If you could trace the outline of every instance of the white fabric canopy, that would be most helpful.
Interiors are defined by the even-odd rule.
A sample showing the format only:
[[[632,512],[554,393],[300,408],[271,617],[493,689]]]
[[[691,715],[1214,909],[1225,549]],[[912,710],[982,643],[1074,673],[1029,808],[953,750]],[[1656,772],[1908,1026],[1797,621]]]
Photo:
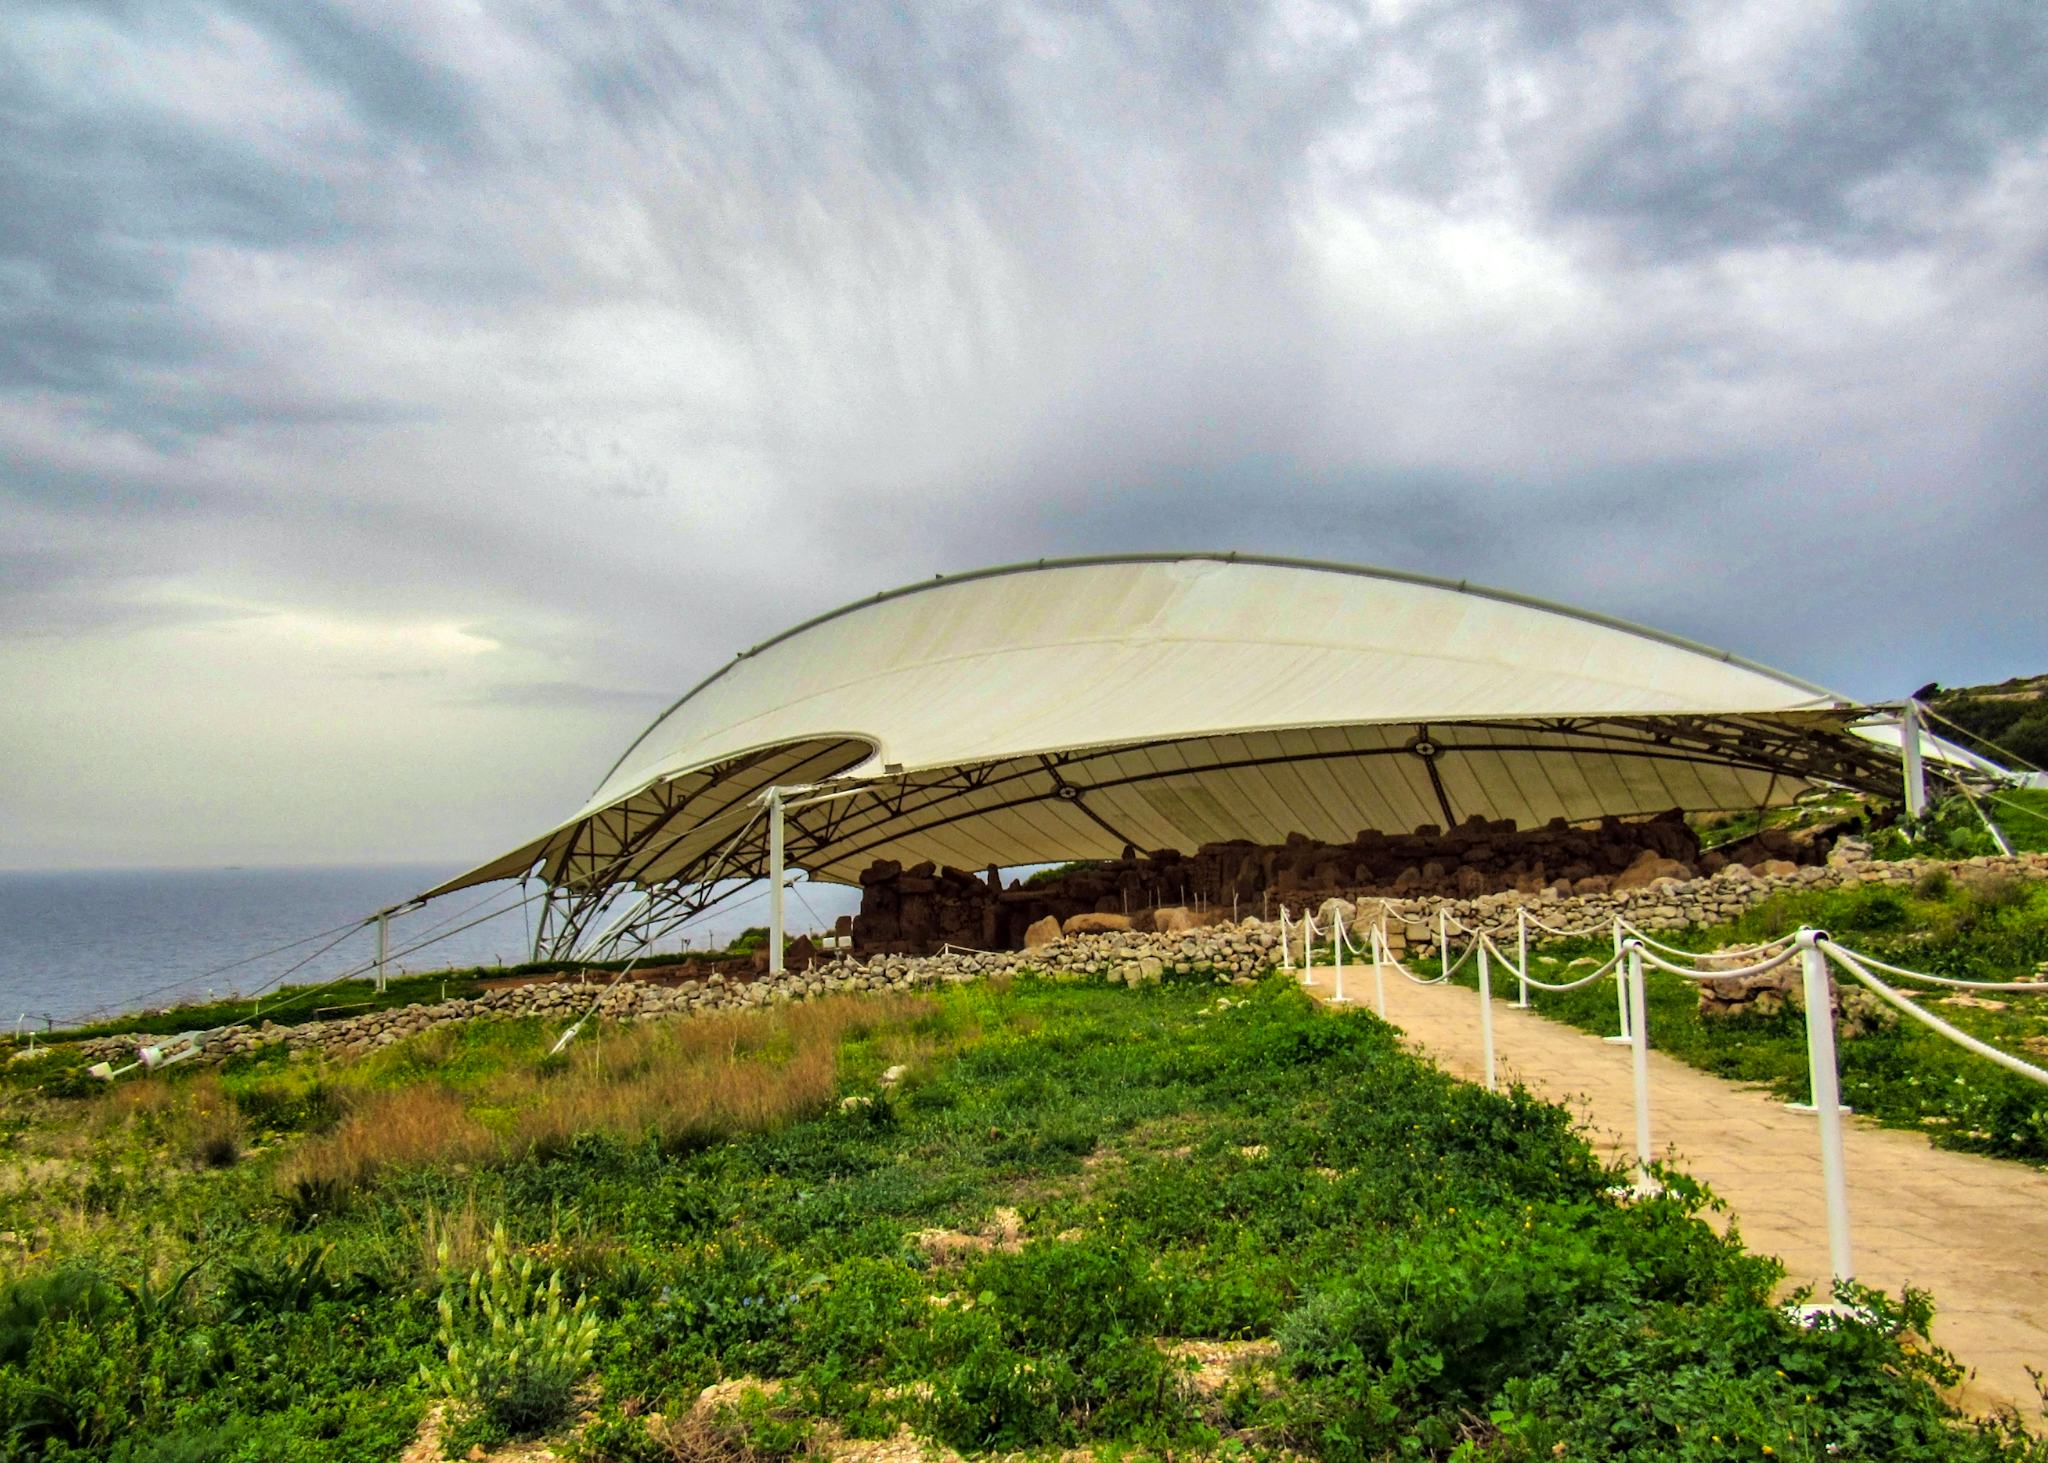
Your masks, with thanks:
[[[755,800],[766,787],[825,783],[829,796],[791,814],[789,861],[821,879],[853,880],[875,858],[1007,866],[1242,838],[1273,843],[1296,831],[1329,841],[1482,815],[1521,822],[1781,804],[1816,782],[1897,787],[1896,755],[1847,732],[1859,709],[1819,687],[1671,636],[1515,595],[1387,571],[1227,555],[1121,557],[1011,566],[895,590],[806,623],[740,656],[679,700],[630,747],[582,810],[515,850],[431,892],[539,870],[550,884],[582,891],[761,875]]]

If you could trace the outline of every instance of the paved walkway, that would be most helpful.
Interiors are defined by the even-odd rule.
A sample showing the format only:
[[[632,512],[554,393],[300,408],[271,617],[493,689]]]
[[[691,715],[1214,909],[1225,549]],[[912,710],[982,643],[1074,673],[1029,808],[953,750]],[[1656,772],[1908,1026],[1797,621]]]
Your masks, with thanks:
[[[1953,1400],[1974,1413],[2009,1405],[2038,1428],[2040,1403],[2025,1366],[2048,1368],[2048,1175],[2014,1163],[1935,1149],[1920,1135],[1853,1120],[1845,1128],[1853,1258],[1859,1280],[1894,1293],[1905,1283],[1932,1293],[1937,1308],[1934,1339],[1975,1372]],[[1789,1111],[1759,1089],[1737,1085],[1650,1052],[1651,1130],[1657,1153],[1705,1182],[1727,1203],[1748,1247],[1783,1259],[1790,1285],[1815,1283],[1824,1299],[1829,1267],[1815,1120]],[[1516,1081],[1575,1110],[1595,1147],[1633,1159],[1633,1095],[1628,1048],[1496,1000],[1494,1026],[1499,1080]],[[1469,1079],[1484,1080],[1477,992],[1453,986],[1418,987],[1390,968],[1385,973],[1388,1018],[1443,1069]],[[1367,1010],[1375,999],[1370,965],[1346,967],[1346,994]],[[1331,996],[1331,970],[1315,971],[1317,994]]]

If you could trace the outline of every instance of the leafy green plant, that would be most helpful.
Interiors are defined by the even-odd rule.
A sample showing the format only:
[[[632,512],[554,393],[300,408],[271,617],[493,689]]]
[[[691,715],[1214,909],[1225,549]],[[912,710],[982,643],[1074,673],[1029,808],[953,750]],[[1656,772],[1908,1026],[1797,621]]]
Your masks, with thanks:
[[[329,1275],[326,1264],[334,1249],[332,1245],[311,1247],[295,1262],[283,1258],[269,1263],[241,1263],[228,1267],[221,1300],[229,1317],[238,1319],[308,1311],[321,1304],[358,1302],[380,1293],[383,1287],[372,1277],[359,1273],[338,1277]]]
[[[453,1269],[443,1248],[444,1277],[437,1308],[443,1357],[440,1365],[422,1365],[422,1378],[469,1413],[514,1436],[529,1436],[561,1421],[591,1364],[597,1329],[596,1317],[587,1312],[587,1296],[565,1304],[559,1271],[540,1282],[532,1255],[515,1258],[501,1220],[489,1240],[484,1266],[462,1274]]]
[[[120,1300],[120,1292],[96,1270],[80,1265],[69,1265],[53,1270],[21,1277],[0,1288],[0,1364],[18,1364],[26,1358],[39,1328],[69,1316],[91,1321],[109,1313]]]
[[[154,1332],[171,1324],[187,1311],[189,1300],[188,1291],[194,1279],[210,1262],[210,1258],[201,1258],[175,1273],[167,1285],[156,1285],[146,1266],[132,1283],[115,1281],[115,1289],[126,1301],[138,1340],[146,1342]]]

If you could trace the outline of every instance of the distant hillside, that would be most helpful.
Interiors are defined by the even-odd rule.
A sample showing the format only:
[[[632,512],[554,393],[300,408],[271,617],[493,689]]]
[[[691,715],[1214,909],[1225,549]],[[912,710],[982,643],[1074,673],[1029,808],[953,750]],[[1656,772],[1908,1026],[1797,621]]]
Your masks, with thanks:
[[[1918,699],[1971,735],[1958,737],[1950,726],[1934,729],[2002,762],[2001,749],[2039,768],[2048,768],[2048,675],[2013,678],[1997,684],[1960,688],[1944,688],[1935,683],[1917,693]]]

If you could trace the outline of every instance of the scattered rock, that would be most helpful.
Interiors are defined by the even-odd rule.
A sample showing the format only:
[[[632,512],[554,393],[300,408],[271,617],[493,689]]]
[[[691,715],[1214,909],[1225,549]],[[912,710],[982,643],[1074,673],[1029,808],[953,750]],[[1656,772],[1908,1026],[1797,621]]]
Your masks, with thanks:
[[[2010,1002],[1985,998],[1966,991],[1959,991],[1939,999],[1939,1004],[1951,1006],[1993,1011],[2002,1011],[2008,1009]]]
[[[1062,935],[1079,935],[1131,931],[1132,923],[1129,917],[1121,914],[1105,912],[1081,914],[1071,917],[1061,925]]]

